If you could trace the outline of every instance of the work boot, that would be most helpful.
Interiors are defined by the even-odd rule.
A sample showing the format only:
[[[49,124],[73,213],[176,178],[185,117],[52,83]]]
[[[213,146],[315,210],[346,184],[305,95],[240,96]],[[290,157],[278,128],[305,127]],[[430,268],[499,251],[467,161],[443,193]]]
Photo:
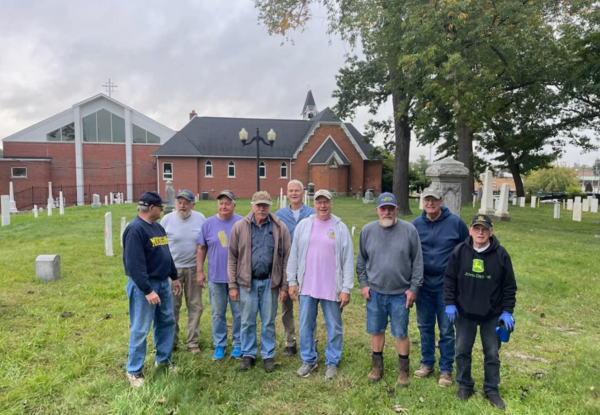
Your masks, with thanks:
[[[453,382],[453,378],[451,373],[441,372],[439,377],[439,381],[438,382],[439,386],[445,387],[452,386]]]
[[[265,358],[263,362],[265,372],[269,373],[273,372],[273,371],[275,367],[275,363],[273,358]]]
[[[409,375],[410,363],[409,359],[400,359],[399,357],[399,363],[398,382],[401,387],[408,387],[409,385]]]
[[[368,379],[372,382],[378,382],[383,376],[384,372],[383,355],[376,355],[372,354],[372,368],[368,375]]]
[[[419,369],[418,369],[414,372],[414,376],[420,378],[426,378],[432,374],[434,372],[434,368],[423,365],[421,365]]]
[[[486,393],[485,396],[489,401],[492,405],[502,410],[505,410],[505,404],[503,400],[499,394],[496,394]]]
[[[473,389],[461,388],[459,388],[456,394],[456,397],[461,400],[465,401],[469,399],[475,393]]]
[[[239,366],[240,371],[246,371],[250,369],[255,363],[255,359],[250,356],[243,356],[240,362],[240,368]]]
[[[289,358],[287,357],[292,357],[297,354],[297,347],[295,346],[288,346],[290,347],[285,347],[283,354],[283,357]]]

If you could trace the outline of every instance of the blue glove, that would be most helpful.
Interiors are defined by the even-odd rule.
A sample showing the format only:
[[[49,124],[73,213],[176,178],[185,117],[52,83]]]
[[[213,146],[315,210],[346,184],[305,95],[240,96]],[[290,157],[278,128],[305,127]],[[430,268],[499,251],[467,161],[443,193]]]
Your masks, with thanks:
[[[458,312],[456,306],[452,305],[447,305],[445,308],[445,312],[448,318],[451,323],[454,323],[456,316],[458,316]]]
[[[503,321],[506,328],[511,333],[514,329],[514,319],[512,314],[508,312],[504,311],[501,315],[499,319],[499,322]]]

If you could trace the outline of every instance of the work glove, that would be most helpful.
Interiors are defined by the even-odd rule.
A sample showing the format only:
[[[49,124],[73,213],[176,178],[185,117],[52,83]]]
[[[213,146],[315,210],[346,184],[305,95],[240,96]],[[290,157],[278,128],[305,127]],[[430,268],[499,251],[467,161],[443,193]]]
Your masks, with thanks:
[[[512,314],[508,312],[504,311],[501,315],[498,321],[504,323],[504,325],[509,332],[512,332],[514,329],[514,319]]]
[[[447,305],[445,308],[445,312],[448,318],[451,323],[454,323],[455,319],[458,316],[458,312],[456,306],[452,305]]]

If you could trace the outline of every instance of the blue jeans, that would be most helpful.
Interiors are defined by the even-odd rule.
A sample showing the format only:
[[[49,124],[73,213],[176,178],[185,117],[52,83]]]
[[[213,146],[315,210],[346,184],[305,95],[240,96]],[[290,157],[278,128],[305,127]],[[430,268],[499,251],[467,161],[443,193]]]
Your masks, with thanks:
[[[156,351],[155,359],[157,363],[170,362],[176,323],[174,315],[173,299],[170,285],[168,279],[162,280],[150,280],[150,284],[154,292],[160,297],[161,305],[150,306],[144,294],[135,284],[130,277],[126,286],[126,290],[129,301],[129,315],[131,328],[129,344],[129,354],[126,369],[129,374],[138,374],[142,373],[147,347],[146,340],[152,324],[154,322],[153,334]]]
[[[406,294],[398,294],[394,295],[382,294],[370,289],[369,292],[371,299],[366,302],[367,315],[366,322],[366,332],[372,335],[377,335],[386,331],[389,317],[391,333],[395,338],[400,339],[405,338],[408,334],[409,316],[410,310],[406,308]]]
[[[436,362],[435,355],[435,326],[437,321],[440,334],[439,343],[440,356],[439,363],[440,371],[446,373],[452,373],[455,354],[455,343],[454,328],[448,319],[445,313],[444,292],[432,292],[421,289],[418,294],[416,302],[417,314],[417,325],[420,333],[422,358],[421,364],[428,367],[433,368]]]
[[[208,282],[212,319],[212,330],[214,342],[214,347],[227,347],[227,324],[226,313],[228,300],[233,320],[233,327],[232,331],[233,343],[233,348],[241,346],[240,335],[241,320],[240,311],[240,302],[235,302],[230,300],[228,289],[228,283],[218,283],[210,281]]]
[[[300,305],[299,314],[299,329],[300,355],[304,363],[312,365],[316,363],[318,357],[315,342],[315,329],[319,302],[323,311],[327,334],[327,345],[325,350],[326,366],[338,366],[341,361],[343,342],[342,308],[341,310],[338,302],[320,299],[316,299],[310,296],[300,295],[299,298]]]
[[[261,343],[261,355],[263,359],[272,358],[274,357],[276,339],[275,328],[275,318],[277,313],[278,301],[278,290],[271,292],[271,278],[263,280],[251,279],[251,291],[247,292],[245,288],[240,287],[241,337],[242,356],[248,356],[254,358],[257,356],[257,337],[256,333],[257,323],[257,316],[260,311],[261,325],[260,341]]]

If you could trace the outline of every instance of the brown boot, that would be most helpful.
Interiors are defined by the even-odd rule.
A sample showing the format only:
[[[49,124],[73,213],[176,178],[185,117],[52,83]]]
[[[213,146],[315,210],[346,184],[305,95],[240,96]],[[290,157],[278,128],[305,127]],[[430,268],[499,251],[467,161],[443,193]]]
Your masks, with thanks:
[[[409,359],[400,359],[399,357],[399,365],[398,382],[401,387],[408,387],[409,385],[409,375],[410,363]]]
[[[383,355],[376,355],[372,354],[372,368],[368,375],[368,379],[372,382],[376,382],[380,380],[383,376],[384,370],[383,359]]]

